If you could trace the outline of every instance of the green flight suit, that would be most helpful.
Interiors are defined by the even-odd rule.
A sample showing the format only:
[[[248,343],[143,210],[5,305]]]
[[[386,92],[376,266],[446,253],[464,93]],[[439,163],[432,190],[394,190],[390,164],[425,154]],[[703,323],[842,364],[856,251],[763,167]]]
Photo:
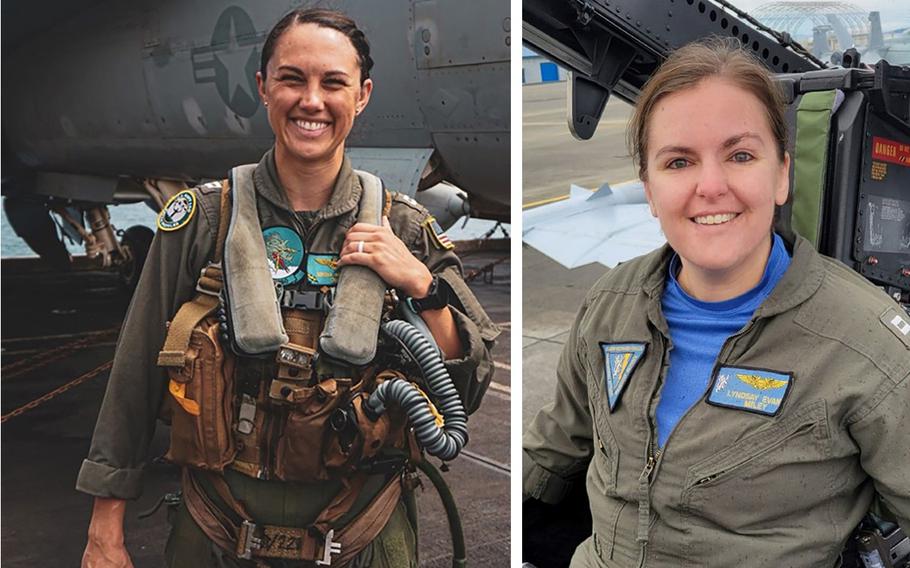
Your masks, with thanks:
[[[555,401],[536,416],[524,438],[523,486],[525,495],[555,504],[585,471],[594,533],[577,548],[572,567],[787,566],[833,567],[846,540],[878,494],[906,532],[910,526],[910,341],[903,330],[910,330],[907,314],[889,297],[843,265],[818,254],[803,238],[796,238],[790,268],[747,325],[724,343],[716,365],[790,373],[790,386],[775,415],[708,404],[713,383],[674,428],[648,476],[648,456],[656,453],[655,413],[671,350],[667,324],[661,312],[661,299],[672,249],[666,247],[612,269],[591,289],[581,307],[560,360]],[[634,367],[611,412],[605,385],[604,344],[645,344],[644,354]]]
[[[198,210],[188,224],[172,232],[157,231],[121,332],[110,377],[88,455],[79,472],[76,489],[95,496],[134,499],[140,495],[147,452],[163,397],[168,396],[166,375],[156,364],[158,353],[164,343],[167,321],[194,295],[197,279],[213,252],[220,210],[220,184],[214,183],[195,188]],[[464,357],[444,362],[468,412],[476,410],[494,372],[490,349],[499,332],[462,279],[460,262],[455,254],[435,241],[426,222],[429,215],[425,209],[407,196],[394,193],[389,219],[393,231],[432,272],[448,283],[455,294],[450,306],[463,347]],[[253,175],[261,228],[279,225],[293,227],[301,236],[308,251],[315,253],[338,253],[349,228],[354,225],[362,187],[346,158],[327,205],[314,215],[296,215],[292,210],[278,181],[272,149],[262,158]],[[309,526],[340,488],[340,481],[309,484],[297,484],[251,479],[233,471],[224,476],[236,497],[244,499],[255,521],[267,524]],[[349,515],[356,514],[382,486],[382,476],[373,476]],[[193,565],[194,559],[174,558],[176,550],[198,550],[189,545],[180,547],[173,537],[168,551],[174,566]],[[400,531],[394,535],[383,533],[379,539],[414,543],[413,534],[407,535]],[[389,523],[401,529],[402,510],[400,506]],[[361,556],[375,555],[369,546]]]

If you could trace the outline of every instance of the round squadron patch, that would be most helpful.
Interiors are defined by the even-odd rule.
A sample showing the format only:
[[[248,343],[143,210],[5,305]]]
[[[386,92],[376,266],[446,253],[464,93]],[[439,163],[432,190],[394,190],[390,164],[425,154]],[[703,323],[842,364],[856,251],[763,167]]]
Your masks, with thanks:
[[[305,277],[307,270],[301,268],[304,263],[304,246],[300,236],[291,227],[281,226],[274,226],[263,230],[268,265],[273,280],[285,285],[296,283]]]
[[[197,200],[194,192],[188,190],[184,190],[173,196],[165,205],[160,212],[157,219],[157,228],[163,231],[173,231],[181,228],[187,224],[191,220],[197,209]]]

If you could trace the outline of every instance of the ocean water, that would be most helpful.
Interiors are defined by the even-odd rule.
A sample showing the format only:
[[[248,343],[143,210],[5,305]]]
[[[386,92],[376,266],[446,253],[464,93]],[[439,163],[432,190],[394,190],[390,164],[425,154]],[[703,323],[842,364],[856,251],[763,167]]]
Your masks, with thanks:
[[[155,230],[156,214],[142,202],[137,204],[110,206],[111,222],[115,229],[124,230],[134,225],[144,225]],[[4,257],[21,256],[35,256],[26,243],[16,235],[3,212],[0,218],[0,256]],[[449,238],[456,241],[480,238],[496,226],[496,222],[480,219],[468,219],[462,218],[453,225],[447,232]],[[65,239],[66,246],[71,254],[84,254],[84,246],[80,244],[74,244]],[[491,237],[496,238],[503,238],[503,230],[497,229]],[[502,228],[511,235],[511,225],[505,224]]]
[[[110,206],[111,223],[117,230],[125,230],[134,225],[143,225],[155,229],[156,213],[143,203],[134,203],[136,204]],[[0,256],[4,257],[21,256],[36,256],[22,239],[17,236],[8,221],[4,210],[0,219]],[[65,238],[64,242],[70,254],[84,254],[85,250],[82,244],[74,244]]]

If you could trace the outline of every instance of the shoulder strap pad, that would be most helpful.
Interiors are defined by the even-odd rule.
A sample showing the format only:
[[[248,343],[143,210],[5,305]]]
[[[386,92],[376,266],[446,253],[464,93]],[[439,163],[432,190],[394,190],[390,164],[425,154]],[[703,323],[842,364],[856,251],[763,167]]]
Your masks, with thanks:
[[[358,216],[358,222],[364,222],[377,225],[382,225],[382,215],[387,215],[390,204],[386,191],[380,178],[368,172],[355,169],[354,171],[360,180],[363,191],[360,204],[360,213]]]
[[[233,168],[230,174],[233,202],[223,253],[223,264],[225,279],[223,294],[229,324],[228,328],[235,351],[247,355],[257,355],[275,351],[289,340],[282,325],[280,309],[275,294],[258,215],[254,183],[252,178],[256,165],[244,165]]]

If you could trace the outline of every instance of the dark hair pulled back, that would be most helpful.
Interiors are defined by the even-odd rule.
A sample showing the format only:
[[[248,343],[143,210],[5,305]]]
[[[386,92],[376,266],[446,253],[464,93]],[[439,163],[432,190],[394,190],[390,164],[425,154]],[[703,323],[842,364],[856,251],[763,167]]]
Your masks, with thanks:
[[[332,10],[308,8],[293,10],[280,19],[271,30],[262,48],[260,70],[264,80],[267,75],[267,65],[273,54],[278,41],[285,32],[293,25],[312,23],[322,27],[333,29],[345,35],[350,41],[358,55],[361,78],[361,84],[369,78],[369,74],[374,62],[370,56],[370,47],[363,32],[359,29],[353,19],[340,12]]]

